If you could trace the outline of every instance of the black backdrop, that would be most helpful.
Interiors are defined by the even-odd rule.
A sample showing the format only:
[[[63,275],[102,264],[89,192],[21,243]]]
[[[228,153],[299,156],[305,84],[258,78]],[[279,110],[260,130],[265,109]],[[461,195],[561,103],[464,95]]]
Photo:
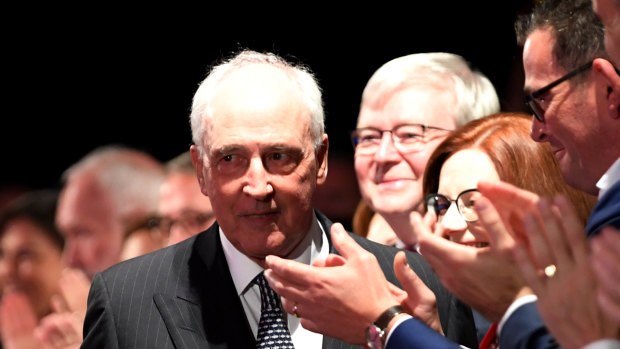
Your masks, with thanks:
[[[490,78],[499,92],[503,110],[522,110],[522,70],[519,49],[515,42],[513,24],[516,14],[530,8],[527,1],[461,2],[413,2],[402,5],[369,3],[358,8],[335,10],[327,5],[310,9],[242,8],[214,9],[208,4],[202,8],[173,9],[164,4],[157,8],[23,8],[5,13],[2,74],[4,112],[1,130],[2,171],[0,177],[0,187],[21,186],[32,188],[56,186],[64,169],[97,146],[118,143],[142,149],[165,161],[187,149],[191,141],[187,118],[193,92],[204,77],[210,64],[240,48],[271,51],[306,64],[314,71],[323,90],[332,153],[352,154],[347,132],[354,127],[362,90],[367,80],[380,65],[395,57],[418,52],[443,51],[460,54]]]

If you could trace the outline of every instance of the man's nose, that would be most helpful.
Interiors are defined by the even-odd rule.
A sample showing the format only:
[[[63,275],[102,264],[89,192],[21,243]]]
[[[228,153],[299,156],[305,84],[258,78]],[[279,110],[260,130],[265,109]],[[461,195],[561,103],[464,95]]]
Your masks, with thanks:
[[[263,200],[269,197],[273,193],[274,189],[270,181],[270,175],[266,170],[262,161],[262,159],[254,158],[250,162],[243,185],[243,193],[259,200]]]
[[[379,162],[387,162],[400,161],[402,158],[393,140],[391,132],[383,132],[377,151],[375,154],[375,160]]]
[[[547,137],[546,130],[546,124],[533,117],[532,120],[530,135],[533,140],[537,142],[542,142],[546,141]]]

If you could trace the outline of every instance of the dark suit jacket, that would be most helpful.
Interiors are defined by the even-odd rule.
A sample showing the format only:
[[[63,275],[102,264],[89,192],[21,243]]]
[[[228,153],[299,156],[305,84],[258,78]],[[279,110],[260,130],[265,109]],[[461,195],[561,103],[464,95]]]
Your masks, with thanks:
[[[586,229],[589,238],[590,237],[596,234],[605,226],[609,225],[613,226],[617,229],[620,229],[620,181],[618,181],[600,198],[594,208],[589,218]]]
[[[83,348],[255,348],[255,341],[231,277],[218,232],[219,227],[216,223],[206,231],[173,246],[118,264],[95,276],[89,293],[87,314],[85,319]],[[477,347],[475,328],[470,309],[454,298],[440,283],[428,264],[418,254],[408,253],[408,259],[411,267],[436,295],[440,319],[446,336],[471,348]],[[356,242],[376,256],[388,280],[398,283],[393,271],[393,259],[398,249],[374,243],[354,235]],[[353,346],[325,336],[323,342],[323,348],[353,348]],[[331,222],[317,211],[318,219],[326,232],[330,232]],[[330,239],[330,250],[335,253]]]
[[[503,327],[500,338],[500,345],[501,349],[558,348],[560,347],[548,331],[538,311],[536,301],[520,307],[509,317]],[[586,228],[588,238],[594,236],[605,226],[610,225],[620,229],[620,182],[616,182],[596,204],[589,218]]]

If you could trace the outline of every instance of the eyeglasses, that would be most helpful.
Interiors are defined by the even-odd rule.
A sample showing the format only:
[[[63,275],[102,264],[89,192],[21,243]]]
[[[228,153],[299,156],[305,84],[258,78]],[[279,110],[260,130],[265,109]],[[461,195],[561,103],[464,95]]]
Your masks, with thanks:
[[[432,139],[452,131],[447,129],[419,124],[404,124],[396,127],[391,130],[382,130],[371,127],[361,128],[354,130],[351,134],[351,139],[354,147],[357,154],[366,155],[371,155],[376,153],[380,146],[383,135],[386,132],[390,133],[394,145],[399,152],[403,154],[408,153],[421,151],[426,143]]]
[[[468,222],[474,222],[479,219],[478,215],[474,209],[475,202],[481,195],[477,189],[468,189],[459,194],[456,199],[451,199],[441,194],[434,193],[426,196],[426,200],[427,210],[434,213],[437,217],[439,222],[447,212],[454,201],[457,205],[457,210],[463,219]]]
[[[574,77],[582,72],[586,71],[592,67],[592,61],[590,61],[563,76],[547,85],[525,96],[525,104],[531,109],[533,113],[535,118],[540,122],[545,123],[544,115],[545,109],[541,107],[540,103],[536,100],[538,100],[543,103],[545,99],[539,98],[553,88],[561,83]]]
[[[161,217],[159,220],[159,226],[161,230],[165,235],[169,235],[173,226],[178,223],[182,225],[185,230],[189,232],[199,232],[207,227],[204,225],[214,216],[211,214],[193,211],[186,211],[178,218],[174,219],[167,217]]]

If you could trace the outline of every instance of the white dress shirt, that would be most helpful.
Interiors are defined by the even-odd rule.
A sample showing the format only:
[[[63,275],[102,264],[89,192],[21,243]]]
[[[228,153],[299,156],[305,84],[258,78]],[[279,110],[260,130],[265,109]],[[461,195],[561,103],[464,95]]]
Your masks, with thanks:
[[[255,337],[257,336],[261,310],[260,288],[251,281],[264,269],[234,247],[220,227],[219,232],[223,248],[230,272],[250,326]],[[286,258],[295,260],[305,264],[311,264],[315,259],[326,258],[329,253],[329,246],[326,235],[315,215],[310,230],[302,242]],[[323,339],[321,334],[309,331],[300,326],[300,320],[292,315],[287,313],[288,324],[294,346],[298,349],[307,348],[321,348]],[[303,309],[299,310],[303,315]]]
[[[619,157],[606,172],[597,183],[596,185],[599,189],[599,193],[598,198],[600,199],[616,182],[620,181],[620,159]]]

